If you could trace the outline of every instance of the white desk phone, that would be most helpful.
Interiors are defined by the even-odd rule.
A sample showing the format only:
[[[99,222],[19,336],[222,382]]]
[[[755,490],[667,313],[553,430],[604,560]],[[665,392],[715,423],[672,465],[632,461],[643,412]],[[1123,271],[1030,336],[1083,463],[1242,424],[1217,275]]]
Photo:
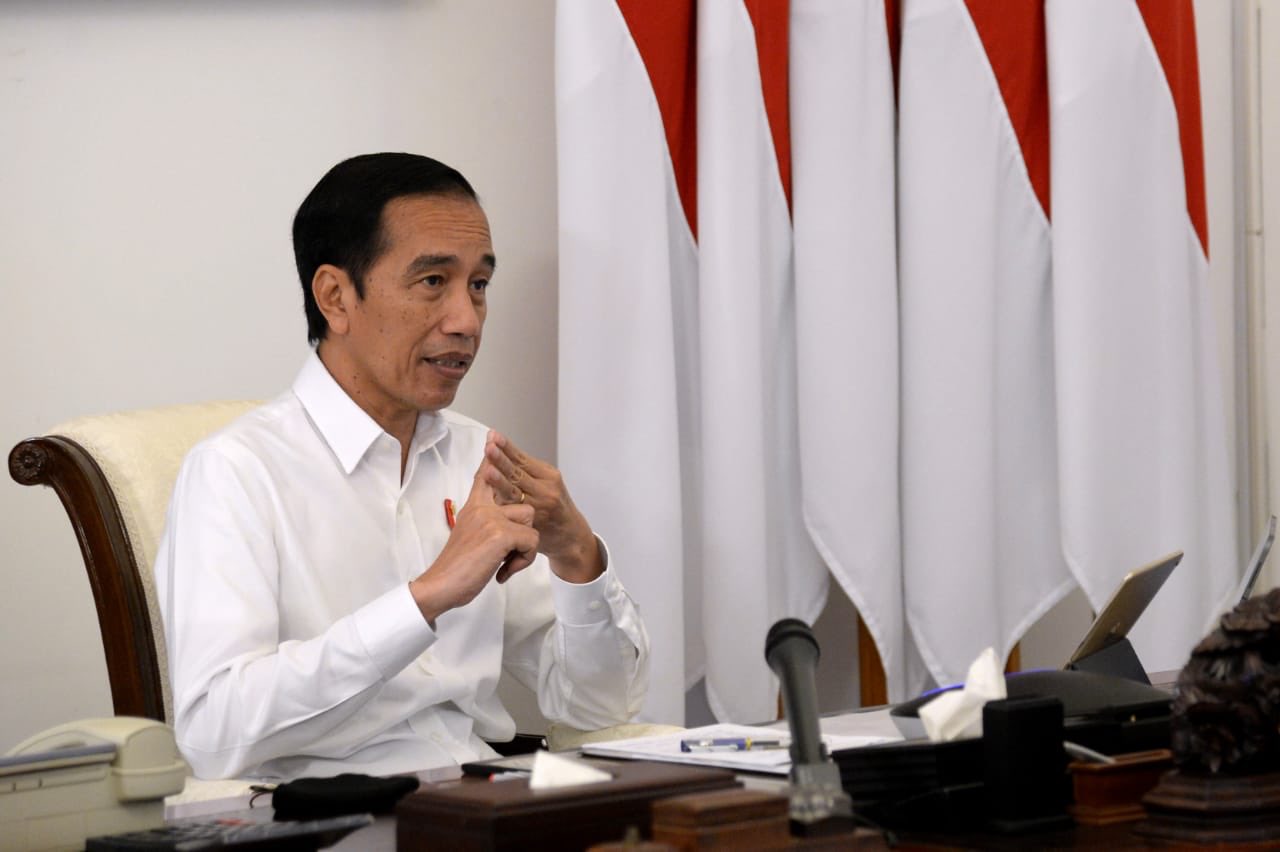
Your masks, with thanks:
[[[182,791],[189,770],[177,750],[171,728],[157,721],[131,717],[115,717],[77,721],[49,729],[22,742],[0,758],[0,852],[40,850],[83,849],[87,837],[158,827],[164,822],[164,796]]]

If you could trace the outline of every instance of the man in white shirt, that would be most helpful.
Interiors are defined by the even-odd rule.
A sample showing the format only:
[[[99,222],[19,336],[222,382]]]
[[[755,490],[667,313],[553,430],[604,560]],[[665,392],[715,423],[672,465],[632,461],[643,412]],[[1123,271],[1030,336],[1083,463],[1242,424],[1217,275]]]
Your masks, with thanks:
[[[485,742],[511,739],[515,725],[494,692],[502,667],[536,690],[543,715],[578,728],[596,728],[627,721],[641,706],[647,679],[648,640],[636,608],[608,565],[608,552],[571,500],[556,468],[524,453],[505,437],[446,409],[478,351],[495,257],[484,212],[463,175],[427,157],[378,153],[345,161],[332,169],[308,195],[294,221],[294,243],[311,341],[317,345],[289,391],[204,441],[188,454],[176,484],[154,572],[169,652],[176,734],[183,753],[199,777],[328,775],[348,771],[382,774],[421,770],[495,755]]]

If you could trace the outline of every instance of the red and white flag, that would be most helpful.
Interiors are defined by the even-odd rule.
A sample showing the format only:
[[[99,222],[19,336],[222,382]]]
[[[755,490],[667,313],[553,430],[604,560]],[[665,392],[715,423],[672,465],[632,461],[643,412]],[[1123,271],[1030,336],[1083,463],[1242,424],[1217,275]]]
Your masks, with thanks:
[[[556,79],[558,144],[560,300],[558,462],[578,504],[610,546],[616,570],[641,609],[651,640],[651,684],[642,717],[653,721],[682,722],[686,687],[701,674],[699,636],[686,634],[687,624],[697,625],[699,503],[696,497],[697,257],[694,233],[693,2],[667,2],[659,16],[644,0],[566,0],[558,6]]]
[[[1225,597],[1236,571],[1225,423],[1209,320],[1194,37],[1189,0],[1018,0],[903,0],[896,158],[885,2],[875,0],[679,0],[560,0],[557,29],[561,297],[559,462],[580,504],[615,551],[616,569],[639,602],[653,637],[653,680],[645,718],[681,721],[686,689],[705,674],[709,701],[720,719],[756,721],[774,715],[777,688],[761,657],[764,632],[780,616],[816,617],[825,600],[828,565],[865,616],[897,699],[922,680],[917,652],[937,680],[956,681],[985,645],[1005,652],[1077,580],[1098,607],[1129,569],[1179,547],[1188,556],[1137,630],[1138,650],[1148,668],[1177,666]]]
[[[800,465],[805,522],[820,555],[857,608],[879,650],[891,700],[906,698],[907,640],[903,615],[898,498],[899,419],[898,354],[898,303],[895,210],[895,108],[889,25],[886,0],[791,0],[790,97]]]
[[[1041,3],[994,0],[908,0],[903,5],[899,87],[899,216],[902,360],[902,454],[903,580],[909,624],[929,671],[941,684],[962,681],[972,660],[988,645],[1006,656],[1024,631],[1073,587],[1059,549],[1050,263],[1051,252],[1048,116],[1043,17]]]
[[[701,0],[698,5],[698,223],[703,555],[702,624],[706,655],[707,698],[719,720],[750,721],[775,717],[778,685],[763,663],[763,638],[772,622],[786,615],[813,622],[825,603],[828,576],[806,532],[802,518],[797,426],[796,339],[790,212],[790,137],[788,113],[788,4],[783,0]]]
[[[653,678],[644,716],[665,722],[684,719],[684,690],[704,675],[711,709],[722,720],[758,721],[776,714],[777,686],[762,657],[767,627],[784,615],[815,620],[825,601],[827,573],[804,528],[798,452],[795,306],[789,205],[788,6],[785,0],[655,4],[629,0],[611,3],[562,1],[558,9],[557,36],[561,297],[559,463],[584,510],[617,555],[617,570],[641,606],[653,640]]]
[[[1175,549],[1186,555],[1133,633],[1135,649],[1147,669],[1180,668],[1211,616],[1225,608],[1238,568],[1234,534],[1233,486],[1207,282],[1207,238],[1195,34],[1191,0],[1047,0],[1047,22],[1052,144],[1054,306],[1064,553],[1094,607],[1102,605],[1128,571]]]

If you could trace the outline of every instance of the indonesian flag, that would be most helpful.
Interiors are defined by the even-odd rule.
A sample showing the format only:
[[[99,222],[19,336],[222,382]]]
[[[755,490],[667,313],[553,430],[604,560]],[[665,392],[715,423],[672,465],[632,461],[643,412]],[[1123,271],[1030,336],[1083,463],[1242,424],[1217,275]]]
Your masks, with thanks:
[[[788,3],[777,0],[700,0],[698,7],[698,206],[703,555],[702,622],[706,649],[707,695],[713,713],[721,720],[747,721],[773,718],[777,711],[777,685],[763,662],[763,639],[771,623],[789,615],[813,622],[825,603],[828,576],[803,525],[797,431],[796,338],[790,211],[790,136],[788,106]]]
[[[987,644],[1004,652],[1078,581],[1098,608],[1129,570],[1177,548],[1188,556],[1138,626],[1136,646],[1148,669],[1179,666],[1210,615],[1223,606],[1236,571],[1226,434],[1209,320],[1194,37],[1189,0],[903,0],[896,163],[885,3],[824,0],[560,0],[556,19],[561,281],[559,463],[580,505],[611,546],[615,569],[640,604],[653,641],[653,678],[644,718],[682,721],[685,690],[705,676],[711,708],[721,720],[758,721],[776,714],[776,685],[762,658],[763,635],[777,617],[815,618],[825,602],[828,566],[857,605],[881,653],[894,699],[918,687],[926,674],[953,683]]]
[[[827,573],[804,527],[798,453],[795,303],[789,202],[788,3],[733,0],[692,3],[562,1],[557,15],[557,83],[560,225],[560,306],[559,464],[580,506],[611,547],[621,579],[639,603],[653,642],[653,672],[644,717],[668,723],[684,719],[684,691],[704,676],[711,710],[722,720],[757,721],[777,715],[777,685],[763,658],[763,640],[771,623],[787,615],[814,621],[825,602]]]
[[[1095,609],[1104,603],[1126,572],[1178,548],[1186,555],[1132,634],[1139,657],[1149,670],[1181,667],[1210,617],[1225,608],[1238,568],[1234,541],[1233,488],[1207,286],[1207,238],[1195,34],[1191,0],[1048,0],[1047,12],[1053,205],[1053,279],[1064,553]]]
[[[909,624],[928,669],[939,683],[961,682],[972,660],[989,645],[1004,657],[1029,626],[1074,587],[1060,551],[1054,392],[1048,110],[1043,13],[1040,3],[991,0],[909,0],[903,4],[899,89],[898,191],[902,354],[902,491],[903,579]]]
[[[693,0],[664,3],[661,16],[642,0],[569,0],[558,7],[556,72],[558,145],[560,298],[558,463],[577,503],[611,548],[612,565],[641,609],[651,640],[651,682],[642,718],[665,722],[683,721],[685,688],[701,675],[697,598],[700,587],[699,504],[697,497],[697,254],[694,231]]]
[[[791,0],[790,98],[800,458],[804,517],[814,543],[831,572],[854,603],[878,649],[891,701],[906,698],[908,649],[903,610],[898,489],[899,419],[894,85],[890,55],[890,28],[884,0]]]

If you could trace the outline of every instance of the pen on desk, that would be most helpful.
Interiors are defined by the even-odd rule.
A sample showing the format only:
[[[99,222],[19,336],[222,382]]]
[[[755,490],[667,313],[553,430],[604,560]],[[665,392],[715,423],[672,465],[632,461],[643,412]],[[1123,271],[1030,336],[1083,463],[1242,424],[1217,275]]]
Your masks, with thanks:
[[[456,516],[452,500],[447,498],[444,501],[444,511],[448,527],[451,531],[456,526]]]
[[[784,747],[780,740],[763,740],[754,738],[729,737],[725,738],[702,738],[681,740],[681,752],[711,752],[777,749]]]

